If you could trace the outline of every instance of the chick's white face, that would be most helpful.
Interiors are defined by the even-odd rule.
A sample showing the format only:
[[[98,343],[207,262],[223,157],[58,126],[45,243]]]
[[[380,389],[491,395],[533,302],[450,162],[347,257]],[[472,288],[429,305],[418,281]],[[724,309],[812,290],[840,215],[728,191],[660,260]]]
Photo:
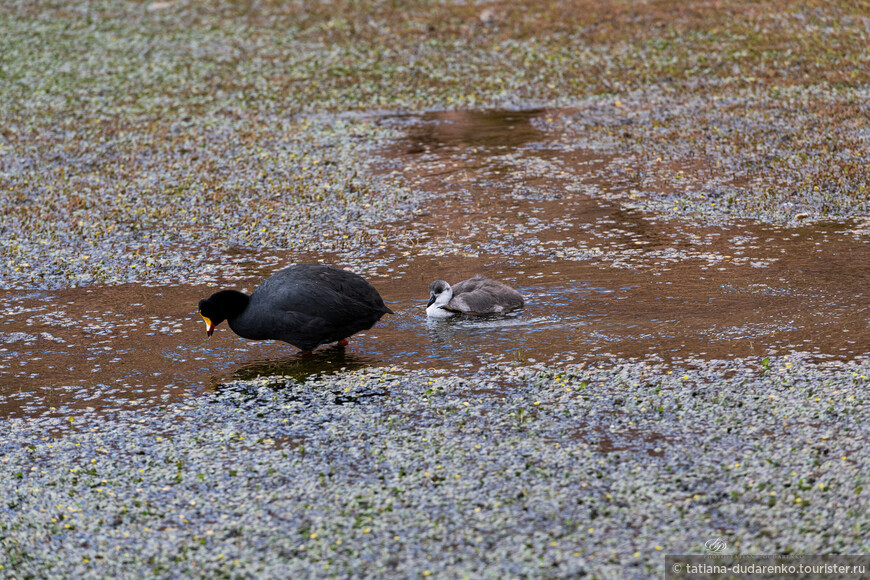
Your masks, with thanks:
[[[448,305],[453,295],[452,290],[449,284],[441,280],[436,280],[430,286],[430,297],[426,311],[428,317],[433,318],[444,318],[452,316],[454,313],[442,307]]]

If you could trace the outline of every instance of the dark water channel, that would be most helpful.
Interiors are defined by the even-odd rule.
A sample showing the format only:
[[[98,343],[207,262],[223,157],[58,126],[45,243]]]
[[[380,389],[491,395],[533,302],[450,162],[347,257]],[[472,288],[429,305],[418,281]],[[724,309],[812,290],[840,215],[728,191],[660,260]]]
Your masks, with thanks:
[[[634,187],[616,158],[572,145],[556,131],[546,130],[547,119],[562,112],[541,110],[528,112],[446,113],[385,119],[409,135],[385,153],[378,172],[401,175],[409,185],[431,193],[431,200],[409,220],[383,225],[387,243],[371,255],[367,275],[396,313],[353,340],[347,349],[327,348],[301,360],[288,344],[245,342],[223,326],[208,340],[194,305],[216,289],[211,286],[151,287],[125,286],[54,291],[3,291],[0,307],[0,413],[7,416],[63,415],[88,406],[107,411],[170,401],[233,377],[282,374],[303,378],[314,373],[369,365],[447,368],[463,374],[496,361],[571,363],[620,357],[698,365],[704,359],[808,353],[818,357],[855,358],[866,354],[868,336],[866,304],[868,240],[846,223],[782,228],[743,223],[703,227],[624,209],[588,192]],[[454,283],[478,272],[506,281],[527,296],[527,307],[509,318],[427,321],[424,314],[428,282],[439,277]],[[246,280],[226,281],[226,286],[251,290],[270,270],[254,257]],[[278,256],[280,264],[319,259],[355,269],[354,261],[341,256]]]

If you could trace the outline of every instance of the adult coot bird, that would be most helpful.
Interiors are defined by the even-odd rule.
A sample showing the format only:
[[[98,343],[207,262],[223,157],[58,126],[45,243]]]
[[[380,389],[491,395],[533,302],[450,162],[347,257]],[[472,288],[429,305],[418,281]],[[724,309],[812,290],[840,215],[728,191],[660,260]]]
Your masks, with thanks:
[[[343,346],[347,344],[347,338],[360,331],[371,328],[385,313],[393,313],[384,303],[376,289],[360,276],[351,272],[320,264],[301,264],[284,268],[270,277],[249,296],[234,290],[222,290],[199,302],[199,312],[206,324],[208,337],[212,335],[215,327],[225,320],[236,335],[253,340],[275,339],[286,342],[308,353],[321,344],[339,342]]]
[[[458,313],[476,315],[501,314],[520,307],[524,306],[524,299],[517,291],[505,284],[478,274],[451,287],[446,281],[438,280],[432,282],[429,288],[430,292],[430,299],[427,305],[426,312],[427,316],[433,318],[446,318]]]

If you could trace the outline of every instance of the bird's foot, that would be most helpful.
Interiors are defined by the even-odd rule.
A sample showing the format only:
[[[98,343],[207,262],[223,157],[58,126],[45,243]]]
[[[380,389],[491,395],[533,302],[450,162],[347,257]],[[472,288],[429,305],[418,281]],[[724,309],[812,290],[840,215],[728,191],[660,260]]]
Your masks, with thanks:
[[[343,339],[337,343],[339,345],[337,346],[345,347],[349,344],[349,340],[347,339]]]

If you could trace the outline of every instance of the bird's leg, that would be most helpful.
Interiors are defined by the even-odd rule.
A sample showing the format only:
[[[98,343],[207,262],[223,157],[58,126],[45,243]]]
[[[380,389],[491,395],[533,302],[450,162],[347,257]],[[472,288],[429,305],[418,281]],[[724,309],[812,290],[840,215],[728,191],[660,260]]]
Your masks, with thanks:
[[[347,339],[343,339],[337,343],[338,345],[342,347],[346,347],[349,343],[349,340]]]
[[[300,351],[298,354],[299,358],[303,358],[312,354],[312,351],[310,350],[306,350],[304,351]]]

